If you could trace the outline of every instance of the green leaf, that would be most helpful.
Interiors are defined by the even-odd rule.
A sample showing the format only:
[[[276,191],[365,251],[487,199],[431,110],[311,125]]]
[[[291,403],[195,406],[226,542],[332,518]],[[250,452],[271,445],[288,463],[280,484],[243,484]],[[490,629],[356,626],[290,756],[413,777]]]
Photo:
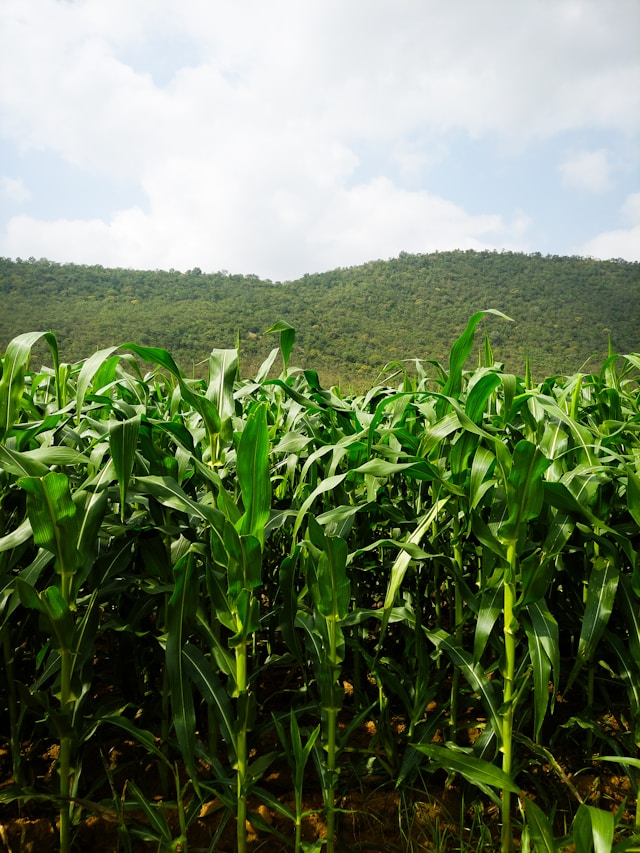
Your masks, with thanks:
[[[16,422],[19,416],[24,389],[24,375],[33,345],[42,337],[47,341],[54,357],[54,363],[57,364],[58,356],[56,339],[51,333],[37,332],[32,332],[19,335],[9,342],[6,349],[2,365],[2,375],[0,379],[0,440],[8,433]]]
[[[613,560],[605,557],[599,557],[594,561],[588,582],[587,596],[579,641],[577,657],[569,677],[565,692],[569,689],[584,664],[593,657],[597,646],[609,621],[613,608],[620,575],[620,569]]]
[[[283,359],[283,372],[286,377],[288,361],[295,341],[295,329],[285,321],[279,321],[267,330],[266,334],[280,333],[280,347]]]
[[[52,472],[41,478],[31,477],[18,479],[18,485],[27,492],[27,510],[36,545],[49,551],[56,556],[55,569],[62,574],[72,574],[80,567],[80,556],[77,548],[78,534],[78,525],[76,515],[76,507],[72,499],[67,476],[61,473]]]
[[[120,517],[124,522],[126,497],[134,464],[141,420],[141,416],[138,414],[133,417],[122,421],[113,422],[110,427],[109,434],[110,450],[119,487],[120,503]]]
[[[413,748],[425,754],[437,764],[450,772],[458,773],[471,783],[489,795],[497,803],[501,802],[490,789],[495,788],[521,795],[521,790],[506,773],[494,765],[465,752],[460,752],[431,743],[413,743]]]
[[[237,453],[237,474],[240,485],[244,509],[244,513],[237,523],[238,532],[242,534],[252,534],[264,547],[264,529],[269,518],[271,502],[271,483],[268,456],[269,445],[266,414],[266,405],[261,404],[249,414],[239,442]]]
[[[640,526],[640,477],[628,465],[627,470],[627,505],[630,513],[638,526]]]
[[[182,650],[185,668],[194,684],[200,692],[204,699],[215,711],[220,730],[229,750],[231,764],[235,763],[236,758],[235,754],[236,744],[234,733],[235,720],[228,692],[223,686],[218,675],[213,669],[210,662],[197,647],[187,642]]]
[[[126,343],[119,348],[122,350],[129,350],[138,356],[144,361],[159,365],[165,369],[171,374],[177,378],[181,377],[181,372],[171,356],[165,349],[154,347],[142,346],[132,343]]]
[[[119,348],[116,345],[108,348],[97,351],[85,361],[78,377],[76,385],[76,420],[80,424],[85,397],[92,380],[105,361]]]
[[[140,789],[133,780],[129,779],[126,784],[128,792],[130,791],[133,799],[145,814],[154,832],[152,838],[163,842],[166,849],[170,849],[172,845],[173,836],[168,823],[163,813],[158,807],[147,800]]]
[[[613,843],[615,823],[613,813],[591,806],[581,804],[574,819],[573,826],[573,837],[576,853],[591,853],[592,848],[596,853],[610,853]]]
[[[553,827],[550,820],[546,816],[539,806],[528,797],[523,797],[524,808],[527,825],[534,848],[535,853],[556,853],[557,848],[554,840]]]
[[[392,567],[385,597],[381,629],[381,637],[384,637],[390,616],[399,590],[407,570],[411,562],[412,556],[407,550],[403,550],[396,559]],[[449,498],[445,498],[435,502],[428,513],[422,517],[417,527],[408,538],[408,542],[414,545],[418,545],[437,517]]]
[[[474,661],[478,662],[482,656],[492,630],[503,609],[504,592],[502,583],[500,583],[492,588],[486,589],[482,594],[478,611],[476,618],[476,623],[474,641]]]
[[[340,621],[345,618],[348,612],[350,599],[350,583],[346,569],[346,563],[348,551],[347,544],[344,540],[338,537],[325,537],[324,550],[319,557],[317,569],[317,580],[319,596],[317,603],[318,611],[326,618]]]
[[[0,552],[11,550],[28,541],[32,534],[31,524],[26,518],[16,529],[5,535],[0,538]]]
[[[428,637],[438,649],[442,648],[470,685],[474,691],[480,695],[498,740],[502,739],[502,719],[500,711],[500,705],[494,684],[489,680],[479,664],[475,663],[471,655],[463,649],[456,639],[442,630],[426,631]]]
[[[518,539],[521,524],[538,516],[542,508],[544,493],[542,479],[542,475],[551,463],[534,444],[522,439],[516,446],[513,461],[506,486],[507,503],[509,515],[508,519],[499,529],[498,534],[504,542],[514,541]]]
[[[442,392],[444,396],[450,396],[456,398],[460,395],[462,384],[462,368],[471,351],[473,345],[476,327],[484,316],[490,313],[501,317],[507,320],[512,320],[501,312],[494,309],[488,309],[474,313],[470,318],[464,331],[452,346],[449,359],[449,375]]]
[[[175,583],[174,590],[167,608],[167,621],[166,662],[169,678],[172,714],[176,735],[183,759],[193,782],[197,787],[197,776],[195,764],[195,742],[196,720],[191,683],[185,669],[182,651],[188,635],[193,625],[198,604],[199,590],[194,554],[190,550],[176,565],[173,570]]]
[[[56,648],[61,651],[68,651],[73,650],[74,621],[71,612],[58,587],[52,586],[45,589],[40,596],[42,611],[49,621],[52,630]]]

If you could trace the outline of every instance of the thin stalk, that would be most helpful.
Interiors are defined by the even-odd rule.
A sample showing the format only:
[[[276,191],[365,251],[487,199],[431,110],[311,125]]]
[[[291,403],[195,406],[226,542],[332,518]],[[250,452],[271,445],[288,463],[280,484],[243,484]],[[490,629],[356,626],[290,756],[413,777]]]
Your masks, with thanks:
[[[7,686],[7,697],[9,713],[10,738],[12,757],[12,771],[14,783],[19,786],[22,784],[21,751],[19,736],[18,694],[15,687],[14,662],[14,651],[12,647],[9,625],[7,625],[3,635],[3,654]]]
[[[59,832],[61,853],[69,853],[71,846],[71,807],[70,800],[72,771],[71,764],[71,755],[72,743],[70,733],[60,737],[59,770],[60,781],[59,786],[61,800],[60,811],[60,827]],[[61,649],[61,710],[63,715],[68,714],[68,707],[72,702],[71,698],[70,681],[72,657],[69,649]]]
[[[71,724],[71,713],[73,702],[71,687],[71,678],[73,658],[72,650],[67,647],[65,642],[60,650],[61,664],[60,710],[63,717],[68,717],[68,724],[64,727],[67,733],[60,738],[59,767],[59,791],[61,799],[59,815],[60,824],[59,828],[60,848],[61,853],[69,853],[71,849],[71,804],[70,799],[72,784],[73,769],[71,765],[72,745]],[[64,571],[61,575],[61,593],[65,602],[70,605],[72,584],[72,575]]]
[[[456,667],[453,672],[450,701],[450,717],[449,726],[450,732],[449,736],[451,741],[456,742],[457,738],[458,698],[460,679],[460,670]],[[462,644],[463,634],[463,600],[460,585],[456,578],[454,591],[455,601],[455,637],[458,644]],[[460,528],[458,515],[456,511],[453,520],[453,534],[454,538],[453,551],[454,562],[461,577],[463,568],[462,548],[460,541]]]
[[[241,716],[238,727],[236,748],[237,756],[237,769],[236,773],[237,791],[237,853],[246,853],[246,829],[247,807],[246,790],[247,768],[247,728],[248,724],[247,667],[247,647],[246,642],[241,642],[236,648],[236,662],[238,697],[238,706]]]
[[[168,669],[165,664],[162,671],[161,706],[160,741],[160,749],[167,759],[169,754],[168,740],[170,727],[170,690]],[[158,768],[162,793],[165,798],[168,796],[169,788],[169,778],[168,771],[165,761],[160,763]]]
[[[327,843],[326,847],[327,853],[334,853],[335,847],[335,785],[337,746],[337,725],[338,703],[336,695],[336,679],[332,676],[330,690],[330,706],[327,710],[327,737],[326,741],[327,757],[327,773],[329,781],[329,787],[327,791],[327,800],[325,804],[327,820]],[[337,651],[338,635],[337,619],[333,618],[328,618],[327,623],[330,644],[329,655],[329,663],[334,677],[337,667],[338,655]]]
[[[516,564],[516,542],[510,542],[508,546],[508,567],[504,582],[504,636],[505,662],[503,680],[502,748],[502,769],[506,775],[511,775],[512,765],[512,758],[514,707],[514,690],[516,650],[514,606],[516,601],[515,586]],[[511,792],[503,789],[501,815],[502,822],[501,841],[501,853],[512,853],[513,845],[511,822]]]

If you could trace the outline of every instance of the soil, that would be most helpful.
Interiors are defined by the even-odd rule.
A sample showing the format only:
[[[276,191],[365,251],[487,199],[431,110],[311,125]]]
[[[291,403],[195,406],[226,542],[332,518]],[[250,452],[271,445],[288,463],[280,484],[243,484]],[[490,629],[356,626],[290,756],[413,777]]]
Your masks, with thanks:
[[[392,781],[363,772],[361,766],[349,766],[349,756],[361,754],[363,748],[380,749],[378,734],[372,721],[362,723],[343,755],[336,850],[363,853],[398,853],[406,851],[465,850],[499,850],[499,809],[491,800],[479,796],[458,779],[450,779],[442,772],[425,774],[412,789],[396,790]],[[149,825],[143,812],[127,806],[126,827],[115,803],[126,794],[127,780],[134,780],[151,803],[165,803],[156,764],[137,743],[124,739],[97,743],[94,737],[83,763],[83,789],[91,790],[92,776],[103,780],[107,766],[114,790],[95,789],[90,802],[82,801],[75,830],[74,850],[90,853],[137,853],[165,850],[181,851],[180,844],[172,848],[138,837]],[[541,761],[526,774],[532,788],[526,794],[537,799],[545,789],[556,802],[557,836],[561,836],[579,802],[622,812],[622,824],[633,824],[635,802],[628,777],[621,775],[615,765],[596,765],[587,772],[574,756],[562,756],[560,771]],[[44,853],[58,849],[55,804],[49,799],[0,806],[0,848],[7,853]],[[225,809],[215,796],[205,801],[188,828],[189,853],[235,853],[235,820],[224,822]],[[248,823],[248,851],[274,853],[293,849],[293,828],[290,821],[254,798],[248,803],[256,828]],[[28,743],[23,745],[23,763],[29,769],[31,790],[55,791],[57,746]],[[322,799],[312,766],[305,789],[304,808],[310,812],[303,825],[303,839],[311,845],[327,836],[322,811]],[[295,808],[288,766],[276,762],[269,767],[259,785],[285,805]],[[11,757],[6,749],[0,751],[0,793],[11,783]],[[162,810],[177,839],[179,832],[176,808],[167,802]],[[399,735],[405,723],[400,717],[393,719],[391,729]],[[461,731],[462,739],[474,740],[476,730]],[[202,778],[206,781],[206,767],[202,767]]]

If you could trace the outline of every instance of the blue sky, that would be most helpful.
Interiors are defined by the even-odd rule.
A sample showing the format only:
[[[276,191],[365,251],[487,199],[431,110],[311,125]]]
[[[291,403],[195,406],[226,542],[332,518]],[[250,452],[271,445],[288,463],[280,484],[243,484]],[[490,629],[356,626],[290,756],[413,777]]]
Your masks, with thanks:
[[[0,5],[0,255],[151,269],[224,269],[279,280],[409,252],[480,248],[640,260],[640,2],[631,0],[220,0],[4,0]]]

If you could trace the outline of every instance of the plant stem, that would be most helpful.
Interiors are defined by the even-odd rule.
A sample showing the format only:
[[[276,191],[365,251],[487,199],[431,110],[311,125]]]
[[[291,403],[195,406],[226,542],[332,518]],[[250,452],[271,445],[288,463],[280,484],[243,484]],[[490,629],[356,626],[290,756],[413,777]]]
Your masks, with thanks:
[[[237,791],[237,853],[246,853],[246,828],[247,806],[246,792],[247,758],[248,693],[247,688],[247,647],[246,641],[240,643],[236,648],[236,663],[239,715],[236,750],[237,754],[237,769],[236,773]]]
[[[327,800],[325,804],[327,819],[327,843],[326,847],[327,853],[334,853],[335,815],[335,809],[334,805],[335,793],[336,756],[337,748],[337,715],[336,676],[338,667],[337,638],[338,627],[336,618],[328,618],[327,623],[330,644],[329,663],[331,671],[330,698],[330,706],[327,710],[327,738],[326,742],[327,754],[327,773],[329,781],[329,787],[327,793]]]
[[[60,650],[61,660],[61,686],[60,703],[61,717],[67,720],[63,724],[67,733],[60,738],[59,766],[59,791],[61,799],[59,816],[60,820],[59,836],[61,853],[68,853],[71,849],[71,805],[70,801],[72,768],[71,761],[72,740],[70,733],[72,729],[72,711],[73,701],[71,693],[72,650],[66,647],[66,642]],[[71,599],[72,577],[70,573],[62,572],[61,577],[61,592],[64,600],[68,605]]]
[[[19,786],[22,784],[21,755],[21,747],[19,738],[18,707],[18,696],[15,686],[14,663],[14,653],[11,642],[10,626],[6,625],[3,635],[3,653],[7,686],[7,697],[9,714],[10,736],[12,759],[12,770],[14,783]]]
[[[456,667],[453,672],[450,702],[449,738],[455,743],[457,739],[458,697],[460,678],[460,670]],[[461,586],[457,578],[454,578],[455,589],[454,593],[455,599],[455,625],[454,632],[457,643],[461,645],[463,636],[463,602]],[[453,518],[453,533],[454,537],[453,554],[454,560],[458,573],[462,577],[463,565],[462,549],[460,542],[460,527],[457,509]]]
[[[516,625],[513,610],[515,602],[516,541],[508,544],[508,568],[505,574],[504,585],[504,634],[505,664],[503,676],[502,753],[503,751],[502,769],[506,775],[511,775],[512,765],[512,748],[514,709],[513,705],[514,697],[515,660],[516,653],[515,636]],[[511,823],[511,792],[503,789],[501,816],[502,821],[501,844],[501,853],[511,853],[513,846]]]

